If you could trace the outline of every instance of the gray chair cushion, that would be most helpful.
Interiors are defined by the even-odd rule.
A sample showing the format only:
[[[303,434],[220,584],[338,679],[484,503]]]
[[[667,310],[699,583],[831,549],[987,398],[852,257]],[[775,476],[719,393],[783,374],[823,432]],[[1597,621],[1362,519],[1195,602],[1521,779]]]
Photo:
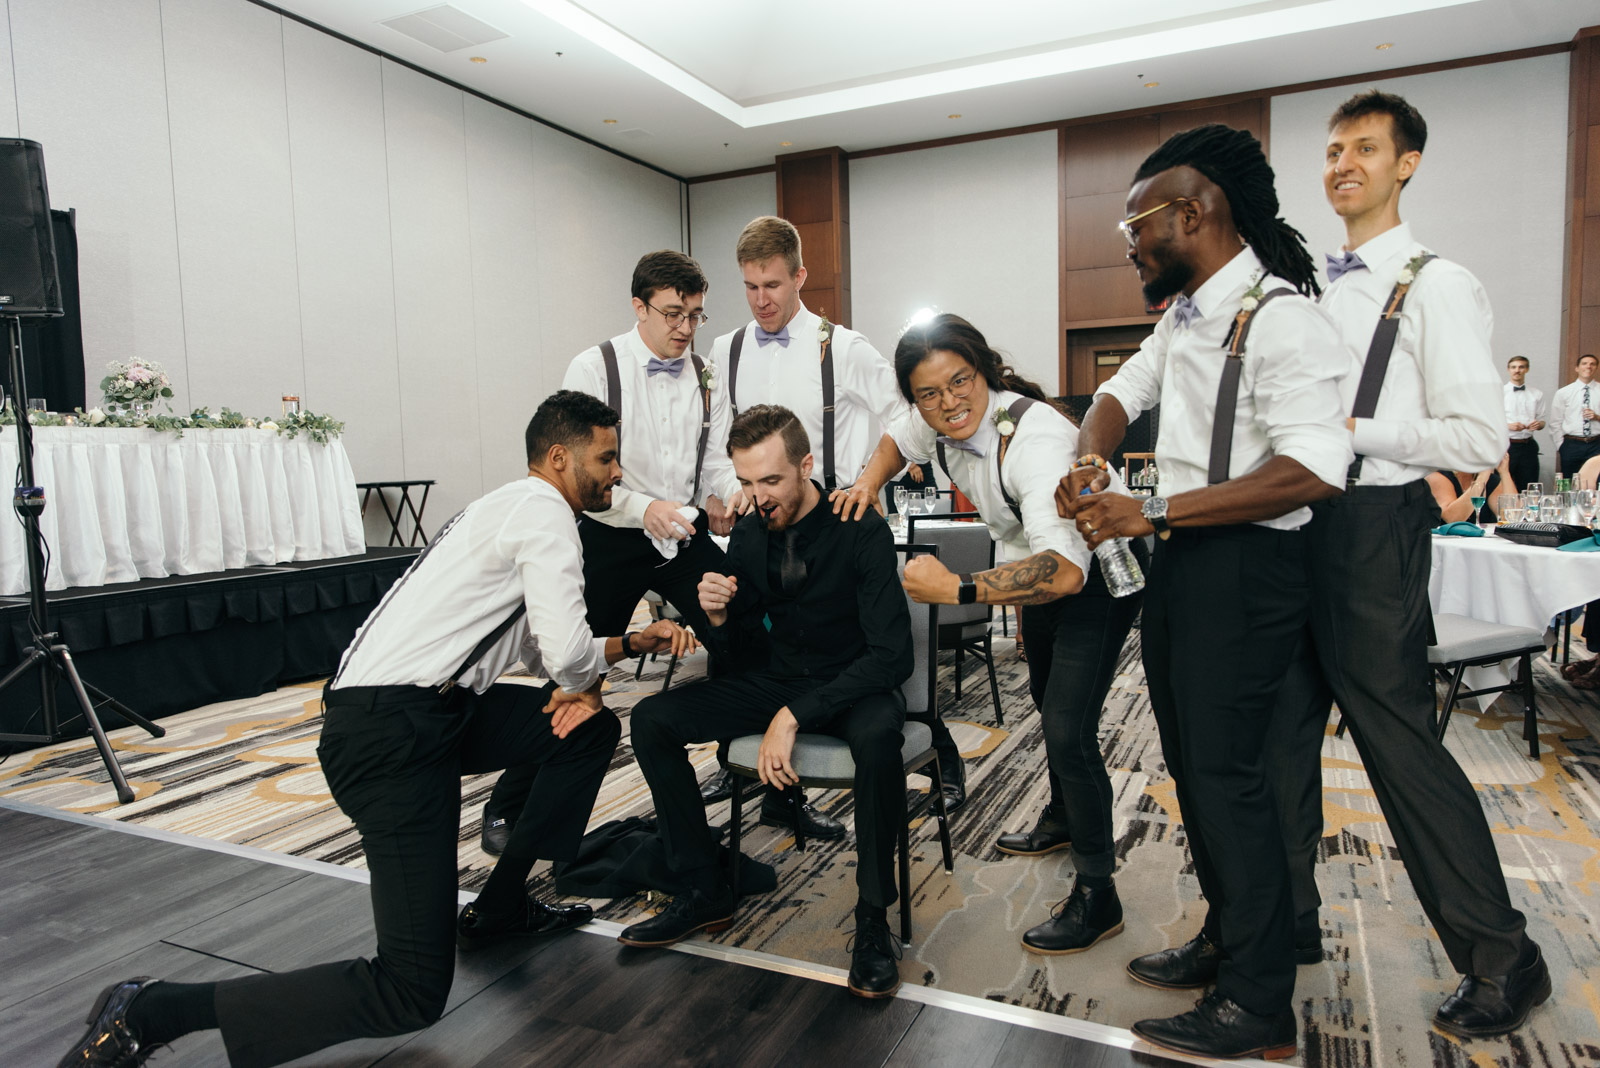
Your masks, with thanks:
[[[1436,665],[1444,665],[1496,655],[1508,657],[1544,647],[1544,633],[1534,629],[1483,621],[1455,614],[1440,614],[1433,617],[1437,643],[1428,650],[1429,663]]]
[[[801,733],[797,736],[791,760],[792,766],[802,779],[849,779],[853,777],[855,768],[847,743],[833,736]],[[907,723],[903,728],[904,740],[901,751],[902,764],[932,748],[931,729],[925,723]],[[729,747],[728,762],[735,767],[754,770],[763,735],[747,735],[734,740]]]

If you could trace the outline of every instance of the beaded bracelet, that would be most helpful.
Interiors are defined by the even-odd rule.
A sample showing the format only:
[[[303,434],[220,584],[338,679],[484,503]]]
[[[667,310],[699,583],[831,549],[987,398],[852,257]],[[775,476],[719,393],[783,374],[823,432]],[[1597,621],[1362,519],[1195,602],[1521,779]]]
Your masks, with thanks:
[[[1086,467],[1095,467],[1103,471],[1109,471],[1109,464],[1103,458],[1096,454],[1087,454],[1078,458],[1075,462],[1075,467],[1079,468]]]

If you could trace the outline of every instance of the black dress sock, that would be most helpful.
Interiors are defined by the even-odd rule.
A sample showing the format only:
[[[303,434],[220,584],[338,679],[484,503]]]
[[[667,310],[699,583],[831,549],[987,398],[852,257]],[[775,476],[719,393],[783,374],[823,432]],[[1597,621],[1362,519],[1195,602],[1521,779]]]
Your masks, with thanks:
[[[887,908],[883,906],[877,906],[860,899],[855,907],[855,916],[858,922],[870,919],[887,922]]]
[[[1113,880],[1110,875],[1100,876],[1079,872],[1076,877],[1077,885],[1094,890],[1110,888],[1113,884]]]
[[[162,981],[152,984],[137,994],[129,1004],[126,1015],[127,1023],[138,1035],[142,1046],[146,1048],[166,1043],[193,1031],[218,1028],[214,997],[216,983],[178,983]]]
[[[526,858],[505,854],[500,857],[474,904],[479,912],[489,916],[504,917],[518,915],[526,907],[527,895],[527,880],[536,859],[531,857]]]

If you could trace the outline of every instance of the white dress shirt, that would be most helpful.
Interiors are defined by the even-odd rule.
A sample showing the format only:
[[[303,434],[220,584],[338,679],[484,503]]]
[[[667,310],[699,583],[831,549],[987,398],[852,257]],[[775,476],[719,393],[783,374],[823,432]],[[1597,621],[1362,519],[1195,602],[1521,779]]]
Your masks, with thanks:
[[[684,369],[675,377],[666,371],[649,376],[647,367],[654,354],[634,328],[612,339],[617,358],[621,398],[620,457],[622,483],[614,489],[612,509],[591,516],[614,527],[643,528],[645,509],[656,500],[669,500],[703,506],[706,498],[714,494],[726,502],[739,487],[726,448],[731,417],[725,383],[712,360],[704,361],[712,373],[711,420],[698,500],[692,499],[697,448],[705,408],[693,362],[687,355],[682,357]],[[561,388],[584,392],[608,402],[607,378],[601,349],[596,345],[572,359]]]
[[[1503,388],[1503,401],[1505,421],[1508,425],[1513,422],[1524,424],[1546,420],[1547,412],[1542,391],[1527,385],[1519,389],[1507,381]],[[1527,430],[1517,431],[1508,431],[1510,440],[1515,441],[1533,439],[1535,431]]]
[[[950,477],[980,512],[993,540],[1005,549],[1005,560],[1016,561],[1046,550],[1054,551],[1087,575],[1092,553],[1071,521],[1058,515],[1053,494],[1077,454],[1077,427],[1048,404],[1034,404],[1017,423],[1000,476],[996,476],[996,453],[1001,442],[993,414],[1020,398],[1019,393],[989,390],[989,410],[976,431],[965,443],[983,451],[981,457],[947,443],[945,451]],[[898,415],[887,431],[905,458],[926,465],[936,454],[937,435],[916,408],[910,408]],[[1023,512],[1020,522],[1002,493],[1001,481]],[[1113,490],[1125,492],[1120,480],[1113,474]]]
[[[1310,300],[1292,292],[1262,306],[1249,332],[1241,373],[1228,477],[1246,476],[1277,455],[1293,458],[1324,483],[1343,488],[1353,454],[1341,414],[1338,385],[1349,364],[1348,353],[1326,315]],[[1244,295],[1260,277],[1264,293],[1291,285],[1268,274],[1248,246],[1197,289],[1192,298],[1199,316],[1186,328],[1178,328],[1170,309],[1139,349],[1097,392],[1121,401],[1130,422],[1157,403],[1162,404],[1155,454],[1160,473],[1159,494],[1167,496],[1206,487],[1217,393],[1230,332]],[[1310,508],[1303,507],[1259,525],[1286,530],[1297,529],[1310,519]]]
[[[1549,426],[1559,436],[1589,437],[1600,434],[1600,421],[1583,418],[1583,408],[1600,411],[1600,377],[1587,384],[1577,379],[1556,391],[1551,404]],[[1588,393],[1587,403],[1585,397],[1585,389]]]
[[[890,423],[909,407],[901,394],[890,362],[857,332],[835,324],[832,343],[835,389],[835,437],[834,470],[838,487],[854,484]],[[820,480],[825,476],[823,455],[820,327],[822,319],[802,306],[787,326],[790,340],[787,348],[774,341],[762,346],[756,340],[754,320],[745,325],[734,403],[740,412],[758,404],[782,405],[792,410],[806,429]],[[727,368],[733,331],[716,339],[711,351],[720,373]]]
[[[581,546],[572,509],[557,490],[541,478],[527,477],[503,486],[472,503],[447,524],[372,612],[343,656],[332,687],[399,685],[435,687],[453,678],[474,648],[510,616],[521,599],[527,612],[460,681],[480,694],[514,663],[524,659],[534,673],[551,679],[570,693],[588,689],[607,671],[603,638],[594,637],[586,622]]]
[[[1421,479],[1433,470],[1478,471],[1493,468],[1507,450],[1508,434],[1502,401],[1500,372],[1489,346],[1493,315],[1484,288],[1467,269],[1441,257],[1423,267],[1407,293],[1397,338],[1373,418],[1356,421],[1354,451],[1364,457],[1359,482],[1363,485],[1398,485]],[[1368,268],[1348,271],[1327,287],[1319,303],[1334,320],[1353,357],[1351,371],[1341,385],[1342,414],[1350,416],[1372,336],[1400,273],[1423,249],[1404,222],[1354,249]]]

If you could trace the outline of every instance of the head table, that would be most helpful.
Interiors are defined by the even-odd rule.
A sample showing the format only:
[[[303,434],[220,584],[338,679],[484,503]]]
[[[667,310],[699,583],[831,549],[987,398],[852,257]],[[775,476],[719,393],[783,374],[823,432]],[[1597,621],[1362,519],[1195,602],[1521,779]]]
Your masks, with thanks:
[[[1565,552],[1552,548],[1527,546],[1487,533],[1481,538],[1434,535],[1432,539],[1432,564],[1430,580],[1430,599],[1434,613],[1463,615],[1479,620],[1545,630],[1554,616],[1600,597],[1600,553]]]
[[[293,439],[262,429],[187,429],[181,436],[144,429],[68,427],[37,427],[33,429],[35,480],[45,489],[47,505],[39,523],[51,553],[47,589],[54,590],[362,554],[367,548],[347,451],[337,439],[321,446],[303,435]],[[27,593],[25,543],[21,525],[12,515],[0,522],[0,596]],[[14,428],[0,430],[0,470],[14,471],[18,460]]]

